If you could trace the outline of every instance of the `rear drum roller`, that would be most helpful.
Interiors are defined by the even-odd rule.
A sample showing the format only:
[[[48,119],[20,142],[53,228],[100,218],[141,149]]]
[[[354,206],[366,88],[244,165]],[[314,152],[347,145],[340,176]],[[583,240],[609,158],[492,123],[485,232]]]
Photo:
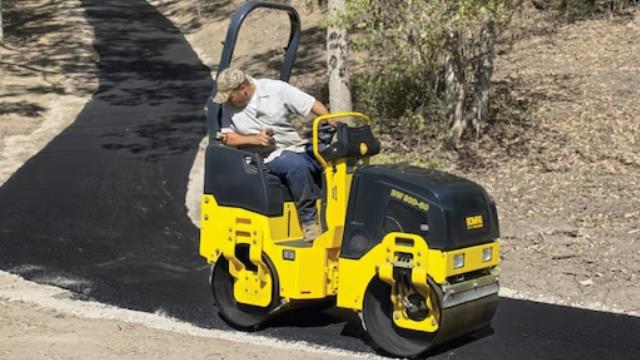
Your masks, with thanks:
[[[260,325],[270,317],[279,304],[279,294],[277,291],[279,288],[277,277],[272,264],[264,255],[263,260],[269,269],[269,274],[272,279],[272,299],[270,304],[266,307],[262,307],[243,304],[236,301],[234,297],[234,285],[235,279],[229,272],[229,263],[224,257],[220,257],[214,266],[211,280],[211,284],[213,296],[219,308],[220,316],[231,326],[237,329],[245,331],[254,331],[258,329]]]
[[[385,353],[401,357],[412,357],[421,354],[431,347],[438,331],[432,333],[410,330],[401,328],[395,325],[392,318],[393,310],[393,305],[391,301],[391,286],[375,278],[367,289],[363,304],[363,313],[362,313],[364,325],[368,334],[380,350]],[[440,308],[442,297],[438,291],[433,288],[432,283],[430,283],[431,293],[435,295],[430,300],[437,319],[441,319]]]

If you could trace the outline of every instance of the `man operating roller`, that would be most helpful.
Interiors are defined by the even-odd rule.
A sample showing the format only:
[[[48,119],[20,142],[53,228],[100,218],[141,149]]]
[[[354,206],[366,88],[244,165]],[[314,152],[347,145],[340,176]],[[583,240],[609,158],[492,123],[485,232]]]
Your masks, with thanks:
[[[316,200],[321,196],[320,180],[322,169],[313,154],[312,148],[298,132],[291,121],[295,115],[306,117],[312,113],[317,116],[328,114],[327,107],[312,96],[283,81],[267,79],[254,79],[238,69],[228,68],[219,73],[216,81],[217,91],[213,101],[223,105],[222,118],[221,142],[226,145],[251,150],[260,154],[269,172],[279,177],[289,188],[296,202],[306,241],[311,241],[320,234],[317,218]]]

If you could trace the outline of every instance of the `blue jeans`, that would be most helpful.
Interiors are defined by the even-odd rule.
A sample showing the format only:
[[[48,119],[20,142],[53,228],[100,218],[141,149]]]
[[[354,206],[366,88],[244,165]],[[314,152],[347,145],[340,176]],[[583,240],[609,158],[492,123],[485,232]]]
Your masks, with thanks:
[[[305,153],[297,153],[289,151],[283,151],[282,154],[267,164],[266,165],[269,172],[279,177],[283,184],[287,185],[297,205],[298,213],[301,223],[317,222],[317,215],[316,200],[320,198],[322,193],[320,183],[321,185],[322,168],[315,158],[311,150],[308,146]]]

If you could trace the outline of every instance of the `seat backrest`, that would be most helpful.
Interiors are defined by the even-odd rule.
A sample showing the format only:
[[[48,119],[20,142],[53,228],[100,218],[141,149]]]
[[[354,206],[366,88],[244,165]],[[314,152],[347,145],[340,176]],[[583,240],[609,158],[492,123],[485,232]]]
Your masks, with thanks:
[[[217,144],[211,144],[207,147],[205,161],[205,170],[204,193],[213,195],[216,199],[217,203],[222,206],[237,207],[269,216],[278,216],[282,215],[284,195],[281,184],[277,177],[269,176],[261,160],[256,154]]]

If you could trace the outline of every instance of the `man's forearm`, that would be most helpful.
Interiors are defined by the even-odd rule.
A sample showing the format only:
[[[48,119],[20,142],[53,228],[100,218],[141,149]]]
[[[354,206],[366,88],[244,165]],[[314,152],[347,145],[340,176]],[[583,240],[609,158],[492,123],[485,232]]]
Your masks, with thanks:
[[[233,132],[223,133],[222,143],[226,145],[235,147],[250,146],[256,145],[255,135],[243,135]]]
[[[312,112],[317,116],[325,115],[329,114],[329,112],[325,105],[316,99],[312,108]],[[336,119],[331,119],[327,120],[327,122],[335,126],[338,120]]]
[[[273,146],[275,143],[273,137],[272,138],[273,132],[270,128],[264,128],[260,133],[253,135],[244,135],[233,132],[223,134],[222,143],[226,145],[235,147],[258,146]]]
[[[313,105],[311,111],[317,116],[325,115],[329,113],[329,112],[325,105],[319,101],[317,100],[316,99]]]

